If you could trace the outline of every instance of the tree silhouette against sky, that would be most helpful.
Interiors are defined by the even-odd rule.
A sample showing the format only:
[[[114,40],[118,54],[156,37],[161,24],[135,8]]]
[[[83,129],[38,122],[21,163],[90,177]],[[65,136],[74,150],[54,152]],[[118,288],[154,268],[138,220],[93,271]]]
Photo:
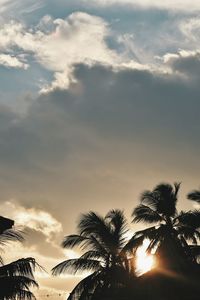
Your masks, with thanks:
[[[119,287],[123,287],[128,284],[130,278],[129,277],[128,261],[122,250],[126,242],[127,224],[126,220],[122,211],[118,210],[111,210],[104,218],[94,212],[82,215],[78,224],[78,234],[66,236],[62,244],[63,248],[73,248],[78,246],[85,253],[76,259],[69,259],[62,262],[53,268],[53,275],[58,275],[66,272],[74,274],[86,272],[90,272],[90,275],[83,279],[74,289],[68,298],[68,300],[85,299],[91,295],[93,295],[91,299],[106,299],[110,294],[109,299],[115,295],[113,299],[117,297],[116,293],[117,293]],[[134,280],[133,275],[131,280]]]
[[[8,264],[4,264],[1,256],[0,267],[0,299],[5,300],[22,300],[26,299],[31,300],[36,298],[30,290],[31,287],[38,287],[38,285],[34,278],[34,271],[37,264],[34,258],[22,258]],[[15,242],[17,241],[22,242],[24,239],[20,232],[12,228],[14,221],[1,217],[0,218],[0,246],[2,251],[2,247],[5,247],[8,242]]]
[[[179,214],[177,208],[178,194],[180,187],[179,182],[172,185],[164,183],[158,185],[151,191],[145,191],[141,194],[140,201],[141,202],[134,210],[132,215],[133,217],[133,222],[142,222],[148,224],[155,224],[155,226],[137,232],[132,238],[126,246],[126,250],[130,250],[136,248],[146,239],[150,240],[148,251],[152,252],[152,249],[156,249],[156,256],[160,267],[175,269],[180,271],[187,267],[188,264],[196,263],[195,257],[188,243],[191,242],[196,245],[200,238],[200,234],[199,230],[200,224],[200,210],[181,211]]]

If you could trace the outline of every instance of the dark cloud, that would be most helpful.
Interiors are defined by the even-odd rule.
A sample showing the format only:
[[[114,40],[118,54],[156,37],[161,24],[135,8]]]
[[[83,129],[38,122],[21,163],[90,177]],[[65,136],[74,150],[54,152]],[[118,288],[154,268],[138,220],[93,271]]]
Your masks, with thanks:
[[[195,51],[191,52],[183,51],[178,55],[176,55],[170,59],[169,58],[169,63],[170,63],[173,70],[176,71],[177,71],[187,76],[189,80],[190,84],[190,85],[194,82],[196,85],[198,81],[199,83],[200,67],[200,53],[199,51]],[[199,92],[195,90],[196,86],[191,85],[194,87],[194,91],[198,93]]]
[[[50,257],[53,258],[63,257],[62,247],[58,247],[61,243],[61,237],[58,238],[58,234],[57,234],[51,244],[46,241],[46,239],[45,235],[38,231],[29,229],[26,229],[24,230],[25,234],[25,240],[23,244],[28,249],[32,249],[30,248],[34,247],[35,251],[44,257],[48,255]],[[48,254],[47,253],[47,246],[48,248]],[[57,241],[57,246],[56,244]],[[54,241],[54,245],[53,243]]]
[[[65,230],[69,232],[74,225],[79,213],[91,209],[104,212],[113,207],[124,207],[128,210],[133,208],[136,198],[142,189],[152,186],[161,180],[187,180],[192,188],[196,186],[198,181],[197,175],[199,168],[199,113],[200,109],[199,98],[199,85],[191,87],[180,75],[164,74],[141,70],[115,70],[111,68],[97,65],[93,67],[78,65],[75,70],[77,82],[72,84],[68,90],[64,91],[58,90],[34,99],[25,116],[19,116],[4,106],[1,110],[1,120],[0,141],[1,145],[0,150],[1,175],[0,186],[2,193],[2,200],[9,198],[16,198],[28,207],[35,206],[51,212],[64,223]]]
[[[12,199],[16,200],[16,208],[33,208],[37,215],[40,210],[50,213],[52,217],[63,224],[63,232],[58,231],[53,232],[47,241],[47,235],[41,233],[41,227],[29,227],[24,246],[18,254],[22,257],[23,250],[36,258],[49,271],[55,264],[64,259],[64,253],[55,246],[60,244],[63,235],[74,233],[78,218],[81,213],[93,210],[103,214],[112,208],[124,208],[129,220],[132,211],[142,190],[152,188],[156,183],[165,181],[172,182],[179,180],[183,182],[180,205],[181,209],[191,208],[191,202],[183,200],[187,192],[199,186],[199,131],[200,127],[199,118],[200,111],[198,75],[198,68],[192,57],[190,67],[180,68],[180,62],[184,66],[184,61],[179,56],[168,62],[172,72],[167,74],[154,71],[126,69],[117,70],[110,67],[97,65],[92,67],[84,65],[76,65],[74,73],[77,82],[71,83],[69,90],[56,90],[50,93],[41,95],[35,99],[29,100],[29,105],[25,114],[20,114],[4,104],[0,106],[0,186],[1,194],[0,203]],[[76,280],[81,278],[43,278],[39,277],[41,287],[71,290]],[[134,231],[142,227],[134,224]],[[190,78],[189,73],[193,74],[194,81]],[[31,210],[27,210],[28,216]]]

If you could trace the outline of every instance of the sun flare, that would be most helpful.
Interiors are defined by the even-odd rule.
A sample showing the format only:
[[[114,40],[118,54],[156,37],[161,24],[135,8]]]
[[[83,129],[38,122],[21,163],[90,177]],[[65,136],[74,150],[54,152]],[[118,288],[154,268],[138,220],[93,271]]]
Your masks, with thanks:
[[[146,240],[143,242],[143,245],[137,249],[136,256],[136,273],[139,275],[141,275],[151,270],[155,265],[155,259],[154,255],[150,254],[147,254],[146,251],[150,241]]]

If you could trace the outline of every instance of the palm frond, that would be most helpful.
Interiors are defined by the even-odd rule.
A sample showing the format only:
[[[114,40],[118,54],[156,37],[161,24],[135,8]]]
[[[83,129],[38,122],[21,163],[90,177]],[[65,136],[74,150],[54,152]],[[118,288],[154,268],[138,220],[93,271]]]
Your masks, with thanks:
[[[195,229],[200,228],[200,210],[191,210],[186,212],[182,211],[180,213],[176,218],[177,221],[178,219],[178,222],[186,226],[188,226]]]
[[[155,227],[157,226],[154,226],[147,228],[143,230],[137,231],[135,234],[136,237],[144,236],[147,239],[151,239],[149,240],[153,239],[156,233],[156,232],[160,232],[162,227],[163,226]]]
[[[4,261],[1,255],[0,257],[0,266],[4,264]]]
[[[67,272],[73,274],[81,273],[85,271],[96,271],[100,269],[101,268],[101,264],[100,262],[96,260],[79,258],[77,259],[70,259],[62,262],[56,266],[52,269],[52,275],[57,276],[55,275],[59,275],[65,272]]]
[[[131,253],[136,251],[138,247],[142,246],[143,243],[145,239],[146,238],[142,235],[138,236],[134,235],[133,236],[124,247],[122,250],[122,252],[123,254],[127,252],[131,252]]]
[[[173,216],[176,214],[176,206],[179,188],[180,188],[180,183],[175,183],[173,187],[172,185],[165,183],[161,183],[154,188],[153,192],[157,194],[158,194],[159,200],[157,204],[157,211],[158,213],[168,217]]]
[[[62,243],[63,248],[72,248],[78,246],[83,250],[88,249],[94,250],[99,252],[103,254],[102,255],[107,253],[107,252],[105,248],[95,237],[91,235],[92,236],[87,237],[79,235],[70,235],[65,237]]]
[[[21,276],[4,277],[0,276],[0,286],[4,288],[2,289],[1,287],[0,292],[0,299],[9,300],[13,299],[14,300],[18,299],[20,300],[24,299],[31,300],[36,298],[30,290],[31,287],[35,288],[37,287],[38,289],[38,285],[35,280],[31,279],[27,277]]]
[[[26,276],[21,275],[7,276],[2,276],[1,274],[0,279],[0,283],[3,284],[3,283],[5,284],[0,286],[6,286],[15,287],[17,290],[17,287],[21,289],[21,288],[26,289],[30,288],[31,287],[37,288],[39,287],[36,281],[32,278],[30,278]]]
[[[80,259],[90,259],[101,260],[103,255],[98,251],[91,250],[86,252],[82,255],[81,255]]]
[[[95,272],[93,273],[82,280],[78,283],[72,291],[67,299],[68,300],[78,300],[76,299],[82,300],[89,299],[89,295],[90,297],[93,293],[96,287],[99,283],[98,276],[99,278],[99,272]]]
[[[93,235],[97,234],[98,236],[101,235],[105,237],[110,237],[111,229],[109,225],[105,222],[104,218],[99,215],[96,213],[91,211],[91,212],[82,215],[80,219],[80,221],[78,225],[78,228],[80,232],[80,235],[84,235],[86,236],[91,234]]]
[[[4,246],[7,242],[13,241],[17,241],[22,242],[24,241],[24,238],[21,231],[14,229],[16,230],[11,229],[7,229],[9,230],[5,230],[1,235],[0,233],[0,245]]]
[[[175,182],[174,185],[174,195],[176,199],[177,202],[178,193],[180,189],[181,183],[182,182]]]
[[[97,214],[93,212],[89,212],[88,214],[83,214],[78,225],[79,230],[79,234],[84,236],[89,237],[93,236],[94,237],[102,244],[105,249],[107,249],[112,252],[115,251],[116,245],[116,241],[114,236],[112,232],[112,227],[110,223],[106,220]]]
[[[192,254],[197,260],[200,258],[200,245],[190,245],[189,247]]]
[[[109,219],[111,225],[112,233],[116,243],[116,248],[122,248],[125,242],[125,235],[127,232],[127,222],[125,217],[123,211],[119,210],[115,209],[117,210],[113,210],[109,211],[107,215],[106,214],[106,219]]]
[[[140,247],[145,239],[150,241],[149,245],[147,249],[148,252],[150,252],[155,248],[156,248],[159,243],[164,235],[165,235],[165,225],[160,225],[159,227],[155,227],[155,226],[139,231],[138,230],[135,234],[136,241],[138,237],[138,239],[142,241],[141,242]]]
[[[140,201],[148,206],[152,209],[155,210],[157,209],[157,205],[159,200],[159,194],[148,190],[147,190],[143,192],[140,197]]]
[[[137,222],[153,223],[157,223],[163,221],[162,215],[161,217],[156,211],[155,211],[148,206],[141,204],[134,209],[134,210],[132,214],[133,217],[134,215],[133,222],[139,223]]]
[[[106,247],[105,243],[103,243],[96,238],[97,237],[92,236],[88,239],[88,243],[86,244],[85,245],[82,249],[91,248],[89,249],[97,251],[102,254],[102,256],[104,255],[108,255],[109,251],[109,249],[110,248]]]
[[[12,262],[9,264],[4,265],[0,267],[0,276],[6,276],[10,277],[15,276],[22,276],[26,277],[26,276],[33,279],[34,277],[33,273],[35,270],[36,266],[37,266],[41,267],[36,263],[35,259],[30,257],[31,258],[23,258],[16,261]]]
[[[157,234],[161,234],[162,227],[157,228],[154,226],[149,228],[139,231],[138,230],[128,242],[123,249],[123,251],[125,251],[129,252],[133,250],[137,250],[138,247],[142,245],[145,239],[149,239],[150,241],[154,240],[157,236]]]
[[[83,243],[83,246],[86,242],[87,243],[89,238],[86,237],[81,235],[77,235],[73,234],[75,235],[70,235],[65,237],[62,243],[62,247],[65,248],[72,248],[77,246],[81,246]]]
[[[200,190],[194,190],[188,194],[187,197],[189,200],[192,200],[197,202],[200,203]]]
[[[7,293],[5,290],[1,292],[0,290],[0,299],[7,300],[36,300],[36,298],[32,292],[27,290],[21,289],[17,289],[19,290],[9,290]]]
[[[197,244],[198,240],[200,240],[200,233],[198,231],[193,228],[189,226],[180,224],[176,229],[179,235],[183,236],[185,240],[190,241],[191,241],[195,244]]]

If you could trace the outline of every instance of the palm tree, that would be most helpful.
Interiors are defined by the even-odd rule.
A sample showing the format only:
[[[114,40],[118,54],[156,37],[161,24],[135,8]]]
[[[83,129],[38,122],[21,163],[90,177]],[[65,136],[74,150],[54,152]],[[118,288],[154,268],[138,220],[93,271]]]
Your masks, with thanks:
[[[197,202],[199,205],[200,203],[200,190],[195,190],[191,191],[189,194],[188,192],[187,198],[190,200]],[[190,247],[193,254],[195,256],[197,261],[199,262],[200,256],[200,247],[199,245],[195,245]]]
[[[19,300],[26,299],[30,300],[35,298],[33,294],[30,290],[30,287],[38,287],[33,274],[36,266],[38,266],[34,258],[25,258],[12,262],[8,264],[4,264],[1,256],[0,259],[0,286],[4,287],[0,289],[0,299],[5,300]],[[12,229],[13,224],[14,226],[14,221],[7,219],[3,217],[0,217],[0,244],[1,248],[5,246],[7,242],[14,241],[18,241],[22,242],[24,239],[22,235],[19,231]]]
[[[158,185],[151,191],[147,191],[143,192],[140,198],[141,203],[135,208],[132,215],[133,217],[133,222],[143,222],[149,224],[155,224],[155,226],[137,232],[132,238],[126,246],[125,250],[135,249],[142,244],[145,239],[149,239],[150,243],[147,251],[152,251],[152,249],[156,249],[156,257],[158,258],[159,266],[166,267],[180,271],[186,268],[190,264],[195,263],[195,258],[187,242],[192,241],[195,245],[200,239],[200,234],[199,230],[200,224],[200,210],[191,210],[187,212],[182,211],[178,214],[176,206],[178,198],[178,194],[180,187],[180,183],[176,183],[172,185],[164,183]]]
[[[0,299],[6,300],[8,299],[10,300],[35,299],[35,297],[31,291],[30,292],[30,287],[38,287],[38,285],[35,280],[34,278],[33,271],[35,270],[36,264],[35,259],[31,258],[23,258],[5,265],[1,265],[0,268],[0,284],[3,288],[4,289],[0,289]]]
[[[111,210],[104,218],[94,212],[90,212],[82,215],[78,224],[78,234],[66,236],[62,244],[63,248],[72,248],[79,246],[84,252],[79,258],[66,260],[54,267],[52,271],[53,275],[58,275],[65,272],[75,274],[79,272],[89,272],[90,274],[81,281],[79,283],[73,290],[67,300],[84,299],[102,299],[102,291],[104,300],[107,296],[110,299],[116,298],[116,294],[128,281],[129,273],[127,270],[128,262],[122,250],[126,242],[127,224],[123,212],[119,210]]]

